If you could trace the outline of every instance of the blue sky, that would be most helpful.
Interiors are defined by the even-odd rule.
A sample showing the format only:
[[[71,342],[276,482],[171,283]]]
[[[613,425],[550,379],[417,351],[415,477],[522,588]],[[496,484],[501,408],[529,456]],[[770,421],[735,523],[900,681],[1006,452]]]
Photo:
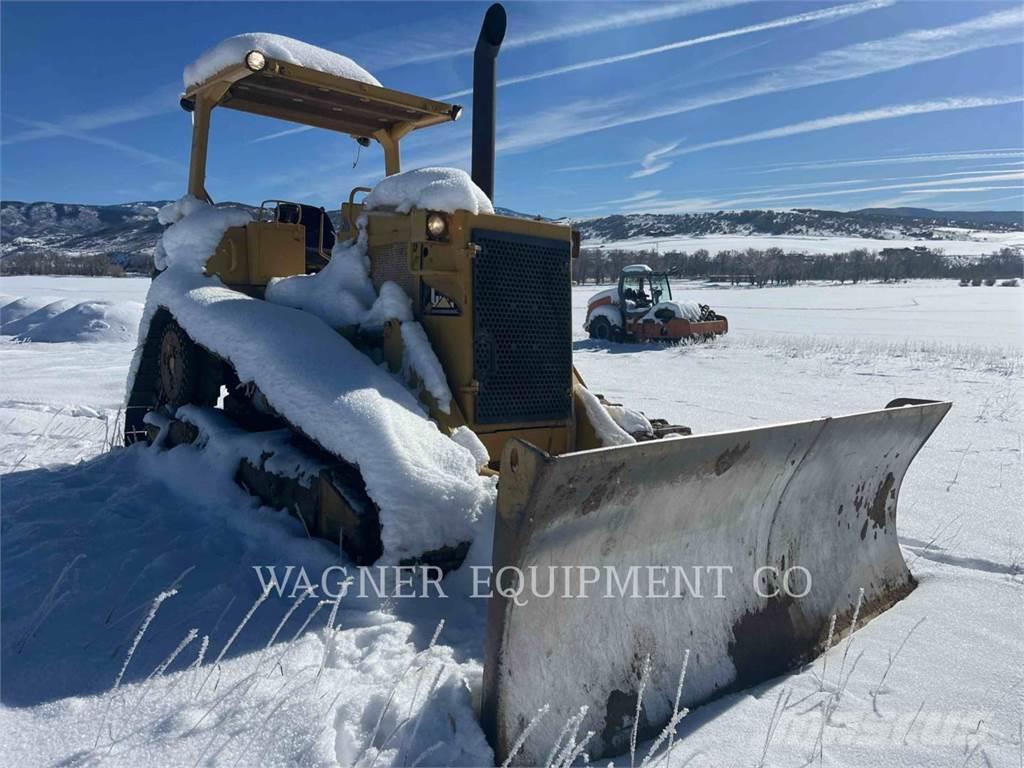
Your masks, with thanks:
[[[875,0],[824,3],[694,0],[678,4],[590,2],[506,3],[510,27],[499,61],[497,204],[551,216],[589,216],[615,212],[680,212],[712,209],[814,207],[848,209],[877,205],[908,205],[950,209],[1021,209],[1024,205],[1024,6],[1018,2],[946,2]],[[102,203],[175,198],[184,191],[190,129],[189,117],[177,106],[183,66],[226,36],[249,31],[276,32],[347,54],[375,74],[386,86],[467,105],[461,121],[414,134],[403,145],[404,168],[445,165],[469,168],[471,53],[486,3],[96,3],[2,2],[0,194],[6,199]],[[383,173],[382,153],[374,146],[358,155],[350,138],[318,130],[272,137],[290,124],[221,110],[215,116],[207,187],[215,200],[295,199],[336,207],[353,186],[371,183]]]

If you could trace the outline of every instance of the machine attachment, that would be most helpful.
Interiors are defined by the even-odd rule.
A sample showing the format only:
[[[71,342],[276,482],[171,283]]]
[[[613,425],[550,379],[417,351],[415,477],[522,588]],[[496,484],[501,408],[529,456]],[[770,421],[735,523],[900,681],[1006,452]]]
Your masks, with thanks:
[[[645,658],[653,664],[641,707],[640,735],[653,738],[671,717],[676,686],[685,651],[692,651],[681,701],[687,707],[776,676],[813,657],[820,649],[834,614],[840,631],[848,625],[863,588],[860,620],[868,619],[906,596],[916,585],[902,556],[896,532],[896,496],[912,459],[950,408],[949,402],[894,401],[894,407],[859,414],[551,456],[521,441],[509,441],[503,455],[493,553],[494,586],[487,629],[482,720],[499,762],[542,705],[550,706],[514,759],[521,764],[541,764],[563,725],[585,705],[589,708],[579,732],[595,731],[586,751],[594,758],[627,750]]]

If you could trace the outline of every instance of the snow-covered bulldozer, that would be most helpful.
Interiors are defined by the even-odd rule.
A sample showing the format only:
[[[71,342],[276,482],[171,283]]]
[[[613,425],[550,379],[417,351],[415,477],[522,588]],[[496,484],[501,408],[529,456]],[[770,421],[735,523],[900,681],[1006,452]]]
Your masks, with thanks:
[[[672,342],[708,339],[728,332],[728,321],[709,307],[694,301],[674,301],[668,273],[654,271],[646,264],[633,264],[622,268],[617,285],[598,292],[590,298],[584,327],[592,339],[637,342],[649,341]]]
[[[220,44],[187,70],[182,106],[193,115],[189,195],[160,212],[167,224],[130,377],[125,439],[173,444],[228,433],[237,454],[236,481],[270,505],[299,516],[309,533],[337,541],[355,563],[426,563],[455,568],[466,555],[473,522],[494,509],[493,559],[496,592],[489,606],[481,719],[500,762],[542,706],[549,707],[521,745],[517,761],[541,763],[564,723],[588,705],[580,730],[595,732],[586,750],[593,756],[625,749],[637,711],[641,736],[669,721],[684,650],[693,651],[682,704],[691,705],[789,669],[819,650],[832,615],[842,630],[864,589],[860,617],[868,618],[905,596],[914,586],[896,537],[896,498],[905,470],[949,408],[949,403],[903,400],[869,413],[692,437],[592,395],[573,368],[570,281],[573,235],[568,226],[493,213],[495,62],[505,31],[505,11],[497,4],[488,10],[475,51],[472,175],[434,169],[400,173],[399,141],[411,131],[456,120],[461,107],[387,89],[345,57],[272,35],[243,35]],[[255,220],[243,210],[213,206],[204,186],[208,135],[213,109],[233,109],[339,132],[383,148],[386,178],[358,203],[355,189],[340,209],[340,228],[319,208],[285,201],[265,202]],[[727,573],[714,594],[649,595],[661,571],[686,567],[691,588],[695,567]],[[594,575],[621,594],[579,596],[598,587]],[[638,702],[644,658],[654,661]],[[794,568],[814,583],[789,584]]]

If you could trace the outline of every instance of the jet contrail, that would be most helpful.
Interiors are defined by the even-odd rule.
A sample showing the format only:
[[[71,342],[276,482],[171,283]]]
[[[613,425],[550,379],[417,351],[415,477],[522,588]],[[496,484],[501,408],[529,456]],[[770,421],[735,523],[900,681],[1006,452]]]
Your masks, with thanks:
[[[935,112],[1005,105],[1024,102],[1024,96],[1012,95],[1011,96],[950,98],[930,101],[888,106],[859,112],[847,113],[809,120],[776,128],[676,149],[663,157],[676,157],[715,148],[784,137],[845,126]]]
[[[868,2],[853,3],[804,13],[756,24],[618,55],[599,58],[505,79],[498,82],[499,87],[538,80],[569,73],[641,58],[730,38],[819,20],[834,19],[861,13],[892,5],[895,0],[868,0]],[[472,93],[472,89],[465,89],[440,96],[438,100],[445,101]]]
[[[929,162],[1018,158],[1024,157],[1024,149],[1010,148],[993,148],[927,153],[921,153],[883,157],[809,161],[775,165],[763,170],[750,170],[751,174],[765,174],[801,168],[808,169],[819,169]]]

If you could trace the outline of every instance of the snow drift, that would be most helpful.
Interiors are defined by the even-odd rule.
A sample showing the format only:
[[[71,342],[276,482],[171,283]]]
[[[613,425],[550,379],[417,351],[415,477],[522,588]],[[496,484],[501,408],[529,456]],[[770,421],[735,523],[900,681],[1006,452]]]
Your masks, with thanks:
[[[47,321],[75,305],[74,301],[66,299],[60,299],[39,305],[30,299],[19,299],[4,306],[2,310],[3,316],[0,326],[4,335],[18,336]],[[39,307],[32,311],[31,306]],[[11,312],[6,311],[11,306]]]
[[[88,301],[78,302],[68,299],[44,299],[20,298],[3,305],[2,334],[14,337],[14,341],[55,343],[72,342],[87,343],[94,342],[127,341],[133,339],[143,310],[142,305],[136,302]]]
[[[127,341],[133,338],[144,308],[136,302],[85,301],[59,311],[66,302],[56,302],[23,319],[22,323],[38,316],[39,322],[23,325],[24,329],[15,336],[18,341],[58,343],[65,342],[94,342]],[[46,311],[54,310],[56,314],[46,317]]]
[[[329,74],[342,77],[377,86],[382,84],[368,72],[348,57],[289,37],[270,33],[244,33],[226,39],[205,52],[184,69],[183,80],[186,88],[204,81],[218,72],[230,66],[242,63],[247,53],[253,50],[259,51],[268,57]]]

